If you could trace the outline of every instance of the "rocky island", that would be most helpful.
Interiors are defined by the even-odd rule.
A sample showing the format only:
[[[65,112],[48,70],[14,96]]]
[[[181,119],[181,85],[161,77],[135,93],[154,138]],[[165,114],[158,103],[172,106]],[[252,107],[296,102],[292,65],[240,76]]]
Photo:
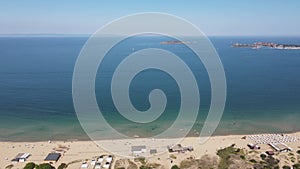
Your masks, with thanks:
[[[281,44],[265,42],[256,42],[252,44],[244,44],[238,43],[232,44],[232,47],[244,47],[248,48],[257,49],[264,47],[276,49],[294,50],[300,50],[300,45],[288,44]]]

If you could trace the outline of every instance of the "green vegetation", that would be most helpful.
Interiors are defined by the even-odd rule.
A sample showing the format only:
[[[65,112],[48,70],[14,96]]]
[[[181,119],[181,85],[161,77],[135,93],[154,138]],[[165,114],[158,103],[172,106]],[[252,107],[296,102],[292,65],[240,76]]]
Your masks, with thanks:
[[[9,169],[13,168],[14,165],[12,164],[9,165],[5,167],[5,169]]]
[[[270,156],[266,156],[268,157],[264,158],[264,160],[259,162],[259,164],[257,163],[255,168],[271,169],[279,169],[279,160],[274,158],[275,157]]]
[[[291,167],[289,166],[283,166],[283,169],[291,169]]]
[[[52,166],[48,163],[44,163],[44,164],[37,165],[36,164],[35,169],[54,169],[56,168]]]
[[[147,163],[145,157],[139,157],[134,159],[135,162],[139,162],[143,165],[145,165]]]
[[[25,169],[54,169],[56,168],[52,166],[48,163],[46,163],[38,165],[32,162],[28,163],[27,163],[24,168]]]
[[[300,156],[300,150],[297,150],[297,154],[299,154]]]
[[[34,164],[36,163],[31,162],[29,163],[27,163],[24,168],[25,169],[34,169],[36,165]]]
[[[173,169],[181,169],[176,165],[174,165],[170,168]]]
[[[66,169],[67,168],[67,164],[63,163],[57,168],[60,169]]]
[[[169,157],[172,159],[176,159],[177,157],[173,154],[172,153]]]
[[[143,165],[139,167],[141,168],[139,169],[154,169],[148,166]]]
[[[244,159],[240,156],[244,156],[244,154],[242,150],[234,147],[236,145],[232,145],[223,149],[218,150],[217,154],[220,158],[221,159],[219,165],[219,169],[225,169],[229,168],[229,167],[232,163],[231,159],[230,161],[231,156],[236,155],[237,155],[242,159]]]
[[[300,163],[296,163],[298,164],[294,164],[293,167],[295,169],[300,169]]]
[[[126,169],[123,167],[118,167],[120,168],[116,168],[119,169]]]
[[[244,160],[246,159],[244,155],[240,155],[240,158]]]
[[[267,156],[265,154],[261,154],[260,156],[262,160],[265,160]]]
[[[258,162],[254,159],[248,160],[252,163],[256,163]]]

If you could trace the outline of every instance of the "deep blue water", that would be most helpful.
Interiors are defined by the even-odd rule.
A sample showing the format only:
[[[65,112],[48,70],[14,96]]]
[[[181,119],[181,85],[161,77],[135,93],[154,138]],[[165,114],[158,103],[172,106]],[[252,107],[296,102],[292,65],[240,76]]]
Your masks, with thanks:
[[[75,63],[79,53],[88,38],[84,37],[1,37],[0,43],[0,140],[13,140],[17,141],[57,139],[87,139],[77,120],[72,101],[72,75]],[[300,50],[285,50],[263,49],[255,50],[247,48],[231,48],[231,44],[236,42],[243,43],[252,43],[258,41],[264,41],[277,43],[300,44],[300,38],[282,37],[211,37],[210,39],[216,48],[224,67],[227,80],[227,101],[222,120],[215,134],[244,134],[270,132],[291,132],[300,130]],[[200,87],[201,99],[201,105],[198,120],[190,134],[195,135],[200,130],[210,102],[210,86],[207,74],[201,62],[183,45],[163,45],[159,43],[167,39],[160,37],[136,37],[128,40],[120,44],[109,53],[98,70],[96,85],[96,93],[99,106],[114,128],[129,135],[135,134],[146,137],[150,137],[160,132],[171,125],[176,116],[180,101],[178,87],[173,79],[165,73],[155,70],[146,71],[140,74],[133,80],[130,91],[132,102],[137,109],[142,110],[149,108],[148,95],[152,89],[159,88],[166,92],[168,99],[168,104],[165,112],[158,121],[144,125],[134,124],[128,124],[126,120],[117,114],[109,94],[109,86],[113,70],[122,59],[132,51],[150,47],[155,47],[169,50],[178,55],[188,64],[194,73]]]

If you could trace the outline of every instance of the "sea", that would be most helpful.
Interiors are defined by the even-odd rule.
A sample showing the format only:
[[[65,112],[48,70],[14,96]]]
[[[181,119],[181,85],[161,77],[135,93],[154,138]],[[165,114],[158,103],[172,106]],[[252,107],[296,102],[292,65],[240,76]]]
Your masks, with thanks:
[[[34,141],[57,140],[90,140],[78,120],[74,107],[72,96],[72,80],[74,67],[81,50],[89,38],[88,36],[2,36],[0,40],[0,141]],[[300,44],[300,37],[256,37],[252,36],[244,37],[217,36],[215,37],[208,37],[215,48],[223,65],[227,84],[227,94],[225,107],[221,121],[213,135],[251,134],[266,133],[286,133],[300,131],[300,50],[284,50],[265,48],[257,49],[232,47],[232,43],[240,43],[269,42],[285,44]],[[202,62],[189,50],[185,44],[162,44],[161,42],[172,40],[172,38],[159,36],[135,36],[122,41],[107,54],[98,68],[95,85],[95,92],[99,108],[110,125],[117,131],[129,136],[140,137],[152,137],[162,132],[172,125],[178,114],[181,101],[179,88],[177,83],[168,73],[154,69],[146,70],[140,73],[132,80],[129,91],[131,101],[135,108],[141,111],[146,111],[150,106],[148,98],[152,89],[160,89],[165,92],[168,101],[164,112],[156,121],[144,124],[132,123],[119,114],[114,104],[110,93],[112,76],[118,64],[132,52],[148,48],[157,48],[167,50],[175,54],[183,60],[192,71],[199,87],[200,99],[200,105],[198,115],[195,123],[187,136],[198,136],[202,128],[211,103],[211,88],[208,74]],[[195,38],[193,42],[198,43]],[[182,126],[183,131],[186,126]]]

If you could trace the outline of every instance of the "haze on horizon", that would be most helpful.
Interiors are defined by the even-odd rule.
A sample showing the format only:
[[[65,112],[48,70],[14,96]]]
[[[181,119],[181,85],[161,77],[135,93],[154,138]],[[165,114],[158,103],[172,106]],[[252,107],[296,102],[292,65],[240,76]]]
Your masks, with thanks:
[[[136,0],[125,2],[120,0],[116,1],[98,1],[94,0],[88,1],[73,1],[69,0],[65,1],[48,1],[28,0],[26,1],[0,1],[0,19],[1,25],[0,30],[0,34],[92,34],[107,23],[120,17],[136,13],[149,12],[158,12],[167,13],[181,17],[191,22],[200,28],[206,35],[215,36],[219,35],[224,36],[300,36],[300,24],[299,20],[300,12],[300,1],[296,0],[280,1],[261,1],[257,0],[233,1],[221,1],[221,0],[201,2],[196,0],[187,2],[183,1],[173,1],[169,0],[161,1],[157,0],[149,1],[142,1]]]

